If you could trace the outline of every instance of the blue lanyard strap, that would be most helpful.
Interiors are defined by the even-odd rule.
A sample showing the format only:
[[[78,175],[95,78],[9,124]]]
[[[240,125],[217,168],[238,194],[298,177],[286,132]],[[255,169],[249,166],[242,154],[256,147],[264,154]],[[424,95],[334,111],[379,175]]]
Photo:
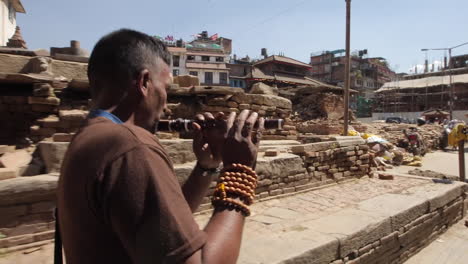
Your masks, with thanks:
[[[89,112],[88,118],[92,119],[93,118],[99,117],[103,117],[108,119],[116,124],[123,124],[123,122],[116,116],[111,113],[108,112],[100,109],[96,109]]]

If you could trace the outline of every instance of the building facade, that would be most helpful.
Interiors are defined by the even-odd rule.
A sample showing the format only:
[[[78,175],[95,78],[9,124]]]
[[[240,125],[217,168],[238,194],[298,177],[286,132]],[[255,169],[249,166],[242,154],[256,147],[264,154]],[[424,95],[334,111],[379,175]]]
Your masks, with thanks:
[[[214,36],[208,36],[208,32],[204,31],[198,35],[197,38],[189,43],[185,43],[181,40],[167,43],[171,54],[171,70],[174,76],[190,74],[188,75],[198,76],[201,85],[211,85],[228,86],[230,81],[229,78],[229,70],[227,66],[232,49],[232,41],[226,38]]]
[[[170,66],[173,76],[183,75],[187,75],[188,74],[186,66],[187,53],[187,49],[184,47],[170,47],[172,46],[168,47],[168,51],[170,52],[171,56]]]
[[[234,57],[227,66],[229,70],[230,86],[232,87],[246,89],[248,88],[246,79],[247,75],[251,73],[252,69],[252,65],[250,61],[250,58],[247,57],[240,60],[238,60]]]
[[[374,58],[363,58],[364,55],[367,54],[367,50],[363,50],[356,56],[351,56],[350,81],[350,88],[358,91],[358,95],[367,99],[373,98],[375,91],[382,87],[384,83],[388,82],[395,79],[396,75],[389,67],[385,59],[380,57]],[[334,51],[326,51],[320,54],[311,55],[310,65],[312,66],[311,72],[311,76],[315,79],[335,85],[344,87],[345,68],[346,58],[344,55],[345,50],[338,50]]]
[[[0,15],[1,13],[0,20],[1,21],[0,28],[0,46],[6,46],[9,40],[14,34],[17,26],[16,19],[16,13],[25,13],[25,10],[20,0],[0,0]]]

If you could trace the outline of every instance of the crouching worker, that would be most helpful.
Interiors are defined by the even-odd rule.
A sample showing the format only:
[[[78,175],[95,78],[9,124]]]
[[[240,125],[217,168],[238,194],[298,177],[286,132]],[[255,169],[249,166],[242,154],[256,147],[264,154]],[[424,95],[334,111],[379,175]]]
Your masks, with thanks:
[[[173,166],[167,153],[154,135],[154,129],[166,105],[166,90],[171,81],[169,65],[170,55],[162,42],[145,34],[131,30],[122,29],[105,36],[96,44],[89,59],[88,74],[93,105],[89,118],[71,142],[62,166],[58,190],[58,222],[67,264],[138,263],[235,263],[238,257],[245,218],[250,214],[249,207],[253,200],[257,179],[254,170],[258,145],[264,122],[257,114],[244,111],[237,115],[233,112],[229,116],[205,114],[196,116],[201,120],[212,119],[215,125],[209,128],[196,127],[193,149],[198,161],[188,180],[180,187],[174,172]],[[219,181],[213,196],[214,212],[206,227],[201,231],[192,215],[207,193],[208,187],[213,180]],[[219,175],[212,172],[223,162],[223,169]],[[257,119],[260,124],[258,131],[253,128]]]

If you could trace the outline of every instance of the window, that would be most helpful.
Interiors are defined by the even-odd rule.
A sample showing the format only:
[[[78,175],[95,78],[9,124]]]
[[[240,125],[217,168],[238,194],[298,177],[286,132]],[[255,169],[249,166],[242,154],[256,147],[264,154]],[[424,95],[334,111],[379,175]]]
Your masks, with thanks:
[[[224,62],[224,58],[222,57],[216,57],[216,62]]]
[[[9,3],[8,9],[9,7],[9,19],[11,23],[14,23],[14,20],[16,16],[16,12],[13,6],[11,0]]]
[[[213,72],[205,72],[205,83],[208,84],[212,84],[213,82]]]
[[[210,59],[210,57],[208,56],[202,56],[202,61],[209,61]]]
[[[198,76],[198,72],[196,71],[191,71],[190,70],[189,75],[195,76]]]
[[[174,69],[173,72],[173,76],[178,76],[179,74],[179,70],[178,69]]]
[[[238,81],[237,80],[233,80],[233,87],[238,87]]]
[[[187,60],[192,61],[196,60],[195,59],[195,56],[193,55],[188,55],[187,58]]]
[[[174,55],[173,58],[173,66],[175,67],[179,67],[180,65],[180,56]]]
[[[220,73],[220,84],[227,84],[227,80],[228,76],[227,78],[227,73]]]

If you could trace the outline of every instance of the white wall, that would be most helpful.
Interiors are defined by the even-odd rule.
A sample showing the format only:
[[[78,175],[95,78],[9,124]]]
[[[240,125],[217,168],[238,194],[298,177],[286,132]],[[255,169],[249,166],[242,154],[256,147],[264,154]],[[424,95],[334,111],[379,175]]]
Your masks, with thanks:
[[[189,74],[187,69],[186,68],[186,61],[187,57],[186,53],[173,52],[172,54],[171,52],[171,60],[170,64],[171,72],[171,74],[174,69],[178,69],[179,71],[179,75],[185,75]],[[179,67],[174,67],[173,64],[173,56],[179,56],[180,58],[179,63]]]
[[[9,16],[8,0],[1,0],[0,7],[0,22],[1,20],[0,29],[0,46],[6,46],[8,39],[12,37],[15,32],[16,26],[16,13],[13,8],[14,15],[13,22],[13,23],[10,21]]]
[[[190,71],[197,71],[198,73],[198,77],[200,81],[200,83],[204,83],[205,81],[205,72],[212,72],[213,74],[213,84],[219,84],[220,82],[220,73],[223,72],[227,73],[228,76],[227,83],[224,85],[229,86],[229,75],[228,71],[211,70],[195,69],[189,69],[187,70],[188,74]]]

